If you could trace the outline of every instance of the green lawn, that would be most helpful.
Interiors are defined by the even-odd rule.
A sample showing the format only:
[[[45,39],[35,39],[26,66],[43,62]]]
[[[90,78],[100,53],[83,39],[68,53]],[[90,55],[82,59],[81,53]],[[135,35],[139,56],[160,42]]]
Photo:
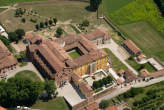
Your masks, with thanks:
[[[40,100],[36,102],[37,103],[33,105],[32,108],[33,109],[48,110],[69,110],[69,109],[63,98],[59,97],[56,98],[48,101],[49,102],[44,102]]]
[[[110,14],[121,8],[131,2],[135,0],[102,0],[103,5],[103,9],[105,13]],[[101,6],[100,8],[102,8]]]
[[[133,58],[130,58],[126,60],[136,71],[140,72],[140,70],[144,68],[148,70],[150,72],[155,72],[156,71],[152,65],[148,63],[142,64],[142,65],[137,63]]]
[[[148,21],[153,24],[154,27],[159,31],[164,33],[164,20],[159,11],[157,6],[154,1],[155,0],[136,0],[132,2],[120,9],[111,14],[110,16],[113,21],[119,25],[123,24],[127,24],[138,21],[144,20]]]
[[[134,23],[130,24],[122,25],[120,27],[121,31],[123,31],[126,35],[126,37],[130,39],[136,43],[136,45],[140,47],[146,55],[147,56],[149,57],[156,56],[164,54],[164,37],[153,28],[149,23],[142,21]],[[161,55],[160,59],[164,61],[164,60]]]
[[[74,50],[70,52],[69,53],[69,54],[72,58],[73,59],[77,58],[81,55],[75,50]]]
[[[104,47],[104,51],[109,55],[109,60],[112,64],[112,68],[117,72],[121,69],[127,70],[126,69],[128,68],[113,54],[109,49],[105,48]]]
[[[16,75],[16,77],[24,78],[25,77],[32,79],[34,81],[41,81],[39,77],[37,76],[35,72],[27,70],[23,70],[25,71],[18,72]]]

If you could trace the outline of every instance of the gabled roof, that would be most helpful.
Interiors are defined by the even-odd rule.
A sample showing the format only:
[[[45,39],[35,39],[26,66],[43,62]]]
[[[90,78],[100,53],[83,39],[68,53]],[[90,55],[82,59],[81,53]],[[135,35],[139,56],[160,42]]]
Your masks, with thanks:
[[[123,43],[135,54],[137,54],[138,52],[142,52],[141,51],[132,40],[124,40]]]
[[[95,30],[91,32],[90,32],[83,36],[85,37],[89,40],[93,40],[101,38],[109,39],[110,37],[110,36],[106,31],[101,29],[96,29],[98,30]]]

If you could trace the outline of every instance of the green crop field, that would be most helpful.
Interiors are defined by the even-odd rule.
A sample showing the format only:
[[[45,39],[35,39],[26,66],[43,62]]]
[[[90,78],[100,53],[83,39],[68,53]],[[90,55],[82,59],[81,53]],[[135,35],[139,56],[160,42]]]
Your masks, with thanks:
[[[110,14],[119,9],[131,2],[135,0],[102,0],[103,5],[103,9],[105,13]],[[102,8],[101,5],[100,8]]]
[[[59,97],[56,98],[48,101],[43,102],[45,101],[38,100],[36,103],[36,104],[33,105],[32,108],[33,109],[48,110],[69,110],[69,109],[63,98]]]
[[[131,24],[121,25],[120,28],[127,36],[126,37],[134,41],[143,51],[146,55],[151,57],[152,56],[154,55],[157,56],[164,54],[164,38],[161,34],[156,31],[155,30],[149,23],[142,21],[140,22],[133,23]],[[163,59],[159,57],[161,60]]]

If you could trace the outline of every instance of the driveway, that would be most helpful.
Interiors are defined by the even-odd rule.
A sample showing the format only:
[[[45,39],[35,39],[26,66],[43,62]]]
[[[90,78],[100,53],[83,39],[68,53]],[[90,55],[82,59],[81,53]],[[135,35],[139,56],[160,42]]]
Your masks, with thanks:
[[[44,81],[44,79],[38,71],[30,61],[28,64],[29,65],[27,65],[23,67],[21,67],[17,66],[17,68],[6,73],[7,75],[7,79],[13,77],[19,72],[26,70],[29,70],[35,72],[39,78],[43,81]]]
[[[107,44],[103,44],[96,46],[99,48],[106,48],[110,49],[115,56],[124,64],[131,70],[132,70],[134,74],[138,75],[138,72],[134,69],[125,61],[127,57],[126,56],[124,53],[126,53],[115,41],[114,42],[112,38],[111,41],[111,42]]]

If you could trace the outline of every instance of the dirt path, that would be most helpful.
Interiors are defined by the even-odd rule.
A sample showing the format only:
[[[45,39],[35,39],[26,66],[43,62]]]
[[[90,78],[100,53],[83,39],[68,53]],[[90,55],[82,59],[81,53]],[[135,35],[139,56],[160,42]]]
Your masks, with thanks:
[[[12,6],[4,6],[0,7],[1,8],[5,8],[7,10],[2,11],[0,14],[1,15],[9,11],[9,10],[16,9],[16,6],[19,4],[15,4]]]

